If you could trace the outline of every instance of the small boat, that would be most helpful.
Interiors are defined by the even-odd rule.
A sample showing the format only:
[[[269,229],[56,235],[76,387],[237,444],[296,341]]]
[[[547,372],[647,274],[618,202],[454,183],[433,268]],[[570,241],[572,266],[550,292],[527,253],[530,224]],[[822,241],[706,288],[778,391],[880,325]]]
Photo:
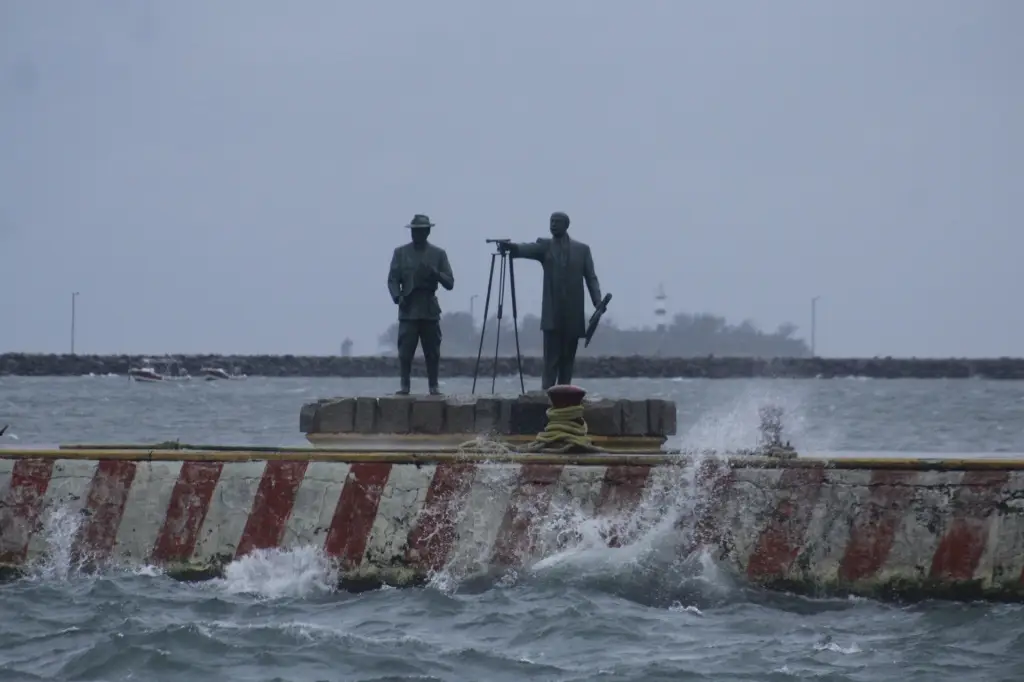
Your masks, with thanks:
[[[203,375],[206,381],[225,380],[242,380],[247,378],[247,375],[238,372],[238,367],[234,368],[230,374],[222,368],[216,367],[202,367],[199,374]]]
[[[178,360],[170,359],[162,361],[144,358],[138,367],[129,368],[128,375],[131,381],[144,382],[185,381],[192,380],[184,366],[179,365]]]
[[[151,366],[142,366],[144,367],[133,368],[129,369],[128,375],[131,380],[143,382],[160,381],[164,379],[163,375],[157,372]]]

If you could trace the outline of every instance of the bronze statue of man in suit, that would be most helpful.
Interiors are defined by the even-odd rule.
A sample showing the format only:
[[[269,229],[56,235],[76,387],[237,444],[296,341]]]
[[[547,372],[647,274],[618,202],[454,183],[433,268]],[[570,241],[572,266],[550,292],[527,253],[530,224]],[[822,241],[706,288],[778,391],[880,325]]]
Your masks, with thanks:
[[[571,220],[565,212],[554,212],[550,218],[551,238],[538,238],[535,243],[499,243],[499,249],[506,251],[514,258],[524,258],[540,261],[544,272],[541,324],[544,340],[544,364],[542,388],[546,390],[556,384],[571,384],[579,340],[586,335],[586,319],[584,309],[584,282],[595,309],[601,302],[602,298],[590,248],[587,244],[570,239],[567,232]]]
[[[418,343],[422,343],[430,395],[439,395],[439,362],[442,337],[440,323],[441,311],[436,294],[438,283],[450,292],[454,286],[454,276],[445,250],[426,241],[434,224],[424,215],[416,214],[408,226],[411,233],[411,242],[395,249],[391,261],[388,278],[388,289],[393,301],[399,308],[398,352],[400,365],[400,388],[397,395],[408,395],[410,391],[412,362]]]

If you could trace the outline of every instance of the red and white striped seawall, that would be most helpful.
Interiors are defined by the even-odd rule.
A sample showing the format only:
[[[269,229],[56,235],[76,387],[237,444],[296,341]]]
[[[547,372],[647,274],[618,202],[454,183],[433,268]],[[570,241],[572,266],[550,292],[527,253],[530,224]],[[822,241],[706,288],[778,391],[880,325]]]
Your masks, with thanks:
[[[871,595],[895,588],[940,596],[968,595],[1014,600],[1024,593],[1024,462],[962,464],[937,471],[908,461],[885,463],[848,461],[833,469],[820,462],[731,463],[713,458],[697,462],[669,456],[634,457],[594,456],[563,464],[556,458],[520,458],[500,463],[440,456],[414,463],[391,457],[321,455],[314,461],[294,457],[247,460],[216,453],[141,456],[25,450],[0,452],[0,566],[18,568],[47,554],[46,518],[58,509],[78,519],[71,553],[91,561],[162,565],[170,570],[213,569],[260,548],[317,547],[337,561],[345,577],[404,583],[444,568],[462,573],[527,565],[574,542],[573,526],[583,519],[605,519],[603,539],[611,546],[628,544],[657,524],[682,555],[705,548],[725,568],[753,582],[805,590],[836,589]]]

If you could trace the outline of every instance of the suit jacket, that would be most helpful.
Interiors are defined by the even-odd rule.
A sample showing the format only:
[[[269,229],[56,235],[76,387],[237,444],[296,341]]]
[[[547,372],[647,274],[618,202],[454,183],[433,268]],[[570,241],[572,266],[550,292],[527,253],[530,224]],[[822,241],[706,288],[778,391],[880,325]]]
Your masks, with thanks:
[[[535,260],[542,264],[544,272],[541,327],[544,331],[574,334],[579,338],[585,337],[587,322],[584,309],[584,284],[585,282],[595,309],[602,299],[599,282],[595,270],[590,248],[587,244],[572,240],[566,235],[567,257],[564,262],[557,257],[558,251],[552,238],[540,238],[534,243],[511,244],[510,254],[515,258],[525,258]]]
[[[448,290],[454,289],[454,277],[445,250],[428,242],[422,250],[417,249],[410,243],[397,247],[394,251],[389,269],[388,282],[389,293],[393,299],[402,299],[399,305],[399,320],[440,320],[441,310],[436,295],[436,291],[439,283]],[[441,276],[442,280],[424,275],[431,268],[436,269]]]

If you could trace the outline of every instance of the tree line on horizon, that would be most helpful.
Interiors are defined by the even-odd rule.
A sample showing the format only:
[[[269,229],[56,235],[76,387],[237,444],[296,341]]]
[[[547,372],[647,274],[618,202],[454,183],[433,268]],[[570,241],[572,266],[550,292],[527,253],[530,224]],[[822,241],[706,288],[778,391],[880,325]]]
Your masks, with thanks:
[[[711,355],[741,357],[810,357],[811,353],[807,342],[794,336],[798,328],[792,323],[781,324],[774,332],[764,332],[748,319],[733,326],[723,317],[707,313],[694,314],[678,313],[662,327],[619,328],[607,314],[603,317],[589,347],[585,348],[581,339],[577,356],[610,356],[701,357]],[[476,357],[479,348],[481,328],[467,311],[446,312],[441,317],[442,337],[442,355],[449,357]],[[543,356],[543,341],[539,315],[527,314],[519,319],[519,341],[522,356]],[[506,312],[502,321],[498,356],[515,357],[515,334],[510,310]],[[398,323],[394,322],[378,338],[379,346],[389,355],[397,352]],[[487,321],[482,357],[494,357],[497,319],[493,316]]]

